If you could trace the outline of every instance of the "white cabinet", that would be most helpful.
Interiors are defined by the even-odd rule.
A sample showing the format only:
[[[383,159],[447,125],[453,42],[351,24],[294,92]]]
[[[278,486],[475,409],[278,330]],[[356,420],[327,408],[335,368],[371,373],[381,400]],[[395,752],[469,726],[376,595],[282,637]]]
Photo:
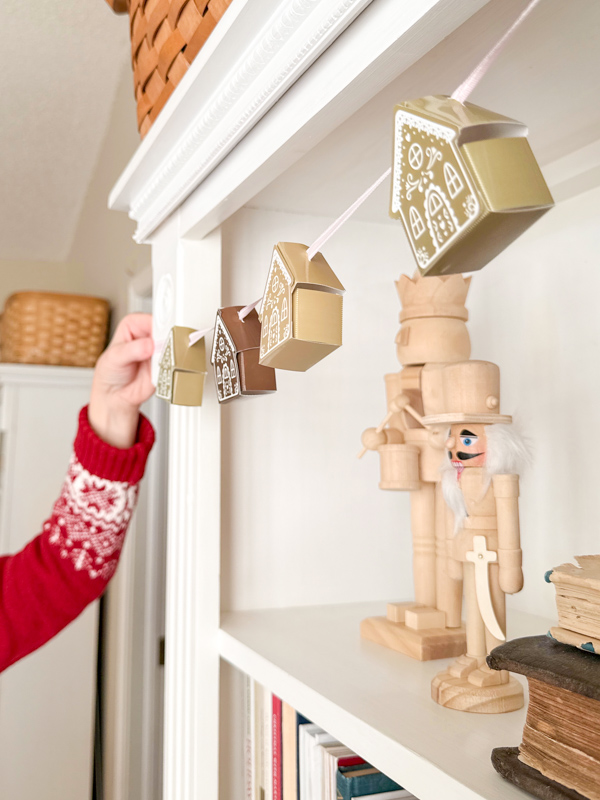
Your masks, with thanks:
[[[495,774],[488,760],[492,746],[519,743],[522,714],[483,720],[436,707],[427,697],[431,669],[358,640],[358,621],[371,602],[412,596],[408,496],[378,491],[376,458],[356,460],[362,429],[384,416],[384,373],[398,369],[394,349],[398,310],[393,280],[416,269],[400,224],[388,219],[385,183],[323,250],[345,288],[344,346],[305,374],[279,373],[277,394],[218,408],[209,376],[202,409],[171,408],[165,707],[165,799],[235,800],[241,793],[241,758],[229,733],[239,730],[242,694],[227,661],[262,681],[424,800],[478,798],[515,800],[523,795]],[[137,240],[152,243],[156,339],[163,339],[173,323],[208,328],[218,306],[250,303],[262,294],[272,246],[280,239],[310,243],[390,165],[393,104],[426,94],[451,93],[524,8],[524,0],[235,0],[113,190],[111,204],[137,220]],[[522,521],[526,587],[511,603],[513,634],[545,627],[522,612],[551,616],[553,601],[542,580],[545,569],[596,547],[599,430],[591,424],[600,385],[597,251],[600,244],[595,221],[600,210],[600,107],[592,101],[600,76],[600,7],[595,0],[544,0],[524,23],[472,96],[473,102],[528,124],[530,141],[559,205],[474,278],[469,302],[473,356],[501,364],[505,412],[519,411],[536,450],[536,467],[522,483]],[[354,601],[366,605],[339,611],[336,606]],[[461,758],[447,743],[461,744]]]
[[[46,645],[0,674],[0,796],[12,800],[81,800],[91,797],[98,627],[98,606],[95,602],[80,617]],[[60,491],[67,468],[76,431],[78,411],[89,399],[92,370],[50,367],[0,364],[2,463],[0,475],[0,553],[5,554],[17,552],[38,533]]]

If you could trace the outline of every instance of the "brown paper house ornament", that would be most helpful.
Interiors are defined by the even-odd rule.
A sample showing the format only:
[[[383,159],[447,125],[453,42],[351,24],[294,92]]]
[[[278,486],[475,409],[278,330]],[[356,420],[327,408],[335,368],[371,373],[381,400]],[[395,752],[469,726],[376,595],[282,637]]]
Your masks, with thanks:
[[[244,306],[236,306],[218,310],[216,319],[211,358],[215,371],[215,381],[219,403],[223,403],[236,397],[276,392],[275,369],[259,364],[259,351],[261,335],[261,327],[257,312],[253,309],[242,321],[239,317],[239,312]]]
[[[204,383],[206,375],[206,358],[204,337],[190,347],[188,336],[194,332],[193,328],[174,326],[170,332],[162,353],[159,363],[159,373],[156,391],[157,396],[177,405],[194,406],[201,406],[202,402]]]
[[[305,371],[336,349],[342,344],[342,308],[344,288],[320,252],[310,262],[306,253],[308,248],[304,244],[279,242],[274,248],[261,310],[261,324],[260,364],[286,370]]]
[[[419,269],[423,275],[439,275],[480,270],[541,216],[553,206],[553,200],[526,137],[528,129],[521,123],[469,103],[463,104],[446,96],[436,95],[405,102],[395,107],[393,169],[390,215],[402,220]]]

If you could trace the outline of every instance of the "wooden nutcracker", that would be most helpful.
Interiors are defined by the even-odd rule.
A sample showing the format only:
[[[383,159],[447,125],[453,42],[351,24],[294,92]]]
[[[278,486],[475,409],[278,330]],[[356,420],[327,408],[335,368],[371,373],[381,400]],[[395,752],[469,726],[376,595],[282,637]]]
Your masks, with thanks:
[[[388,604],[388,616],[365,619],[360,626],[362,636],[421,660],[456,656],[465,652],[465,634],[461,624],[462,585],[448,578],[446,559],[447,528],[453,523],[441,494],[441,464],[444,457],[444,438],[435,430],[424,427],[422,415],[443,412],[441,382],[442,368],[448,363],[464,361],[470,354],[470,341],[466,323],[469,314],[464,306],[471,279],[459,275],[424,278],[417,273],[412,279],[403,274],[396,285],[402,305],[400,317],[401,327],[396,339],[398,361],[404,366],[400,372],[385,376],[389,413],[379,427],[366,430],[362,439],[364,448],[378,451],[381,463],[381,489],[410,491],[415,602]]]
[[[523,586],[518,505],[519,474],[527,459],[527,448],[512,426],[512,417],[499,414],[500,379],[498,366],[489,362],[468,361],[447,366],[441,371],[444,413],[425,417],[425,425],[450,427],[446,444],[447,460],[443,469],[442,484],[444,499],[454,515],[454,530],[448,540],[448,571],[451,579],[464,582],[467,648],[466,653],[433,679],[431,696],[440,704],[454,709],[482,713],[499,713],[521,708],[523,704],[522,686],[506,671],[493,671],[486,664],[486,655],[506,638],[505,595],[519,592]]]

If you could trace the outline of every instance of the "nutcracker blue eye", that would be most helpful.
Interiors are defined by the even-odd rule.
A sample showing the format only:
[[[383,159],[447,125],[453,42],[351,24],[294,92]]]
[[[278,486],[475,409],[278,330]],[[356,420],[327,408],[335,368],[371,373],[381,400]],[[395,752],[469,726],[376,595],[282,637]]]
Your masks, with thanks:
[[[478,437],[473,434],[470,431],[464,430],[461,433],[460,438],[461,444],[465,447],[471,447],[477,443]]]

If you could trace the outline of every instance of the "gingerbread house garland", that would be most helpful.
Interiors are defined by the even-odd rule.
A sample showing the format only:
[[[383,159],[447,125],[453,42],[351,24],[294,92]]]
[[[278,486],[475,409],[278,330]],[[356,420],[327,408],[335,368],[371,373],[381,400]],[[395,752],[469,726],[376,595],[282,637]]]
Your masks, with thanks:
[[[189,406],[200,406],[202,402],[204,383],[206,375],[206,359],[204,338],[192,345],[189,344],[189,336],[194,332],[193,328],[174,326],[170,331],[159,361],[159,370],[156,391],[157,396],[173,404]]]
[[[306,244],[280,242],[274,247],[261,310],[260,364],[286,370],[305,371],[342,344],[342,313],[344,288],[320,252],[312,260],[308,260]]]
[[[242,320],[238,317],[242,306],[236,306],[218,310],[215,325],[215,329],[211,354],[211,362],[214,367],[217,396],[220,403],[226,402],[237,397],[271,393],[276,391],[275,369],[259,364],[259,351],[261,332],[260,322],[257,313],[254,309]]]
[[[403,103],[394,109],[394,152],[390,215],[402,220],[419,269],[425,276],[475,271],[482,268],[552,206],[553,200],[526,138],[527,128],[521,123],[469,103],[464,104],[445,96],[431,96]]]

